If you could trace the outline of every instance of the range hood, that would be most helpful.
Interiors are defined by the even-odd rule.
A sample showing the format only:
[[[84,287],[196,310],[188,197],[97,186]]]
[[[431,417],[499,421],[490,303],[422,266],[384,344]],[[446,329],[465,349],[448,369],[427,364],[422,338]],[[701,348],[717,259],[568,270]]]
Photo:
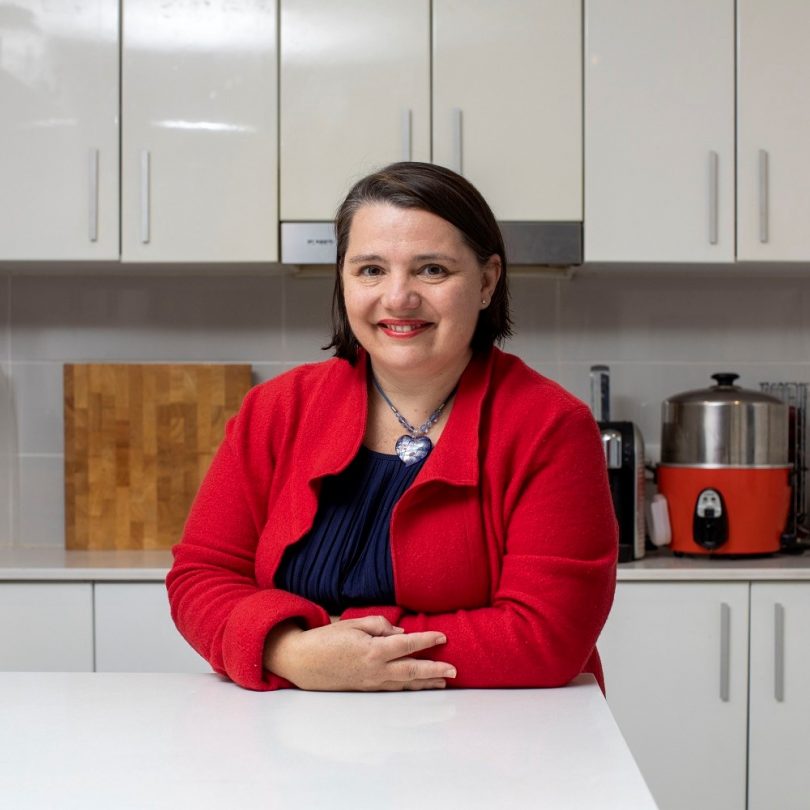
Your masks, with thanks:
[[[582,240],[582,223],[577,221],[532,222],[503,221],[499,223],[505,242],[507,261],[514,266],[524,265],[564,267],[582,264],[583,257]],[[329,222],[289,222],[281,222],[281,263],[296,265],[323,265],[334,264],[336,255],[336,243],[333,224]]]

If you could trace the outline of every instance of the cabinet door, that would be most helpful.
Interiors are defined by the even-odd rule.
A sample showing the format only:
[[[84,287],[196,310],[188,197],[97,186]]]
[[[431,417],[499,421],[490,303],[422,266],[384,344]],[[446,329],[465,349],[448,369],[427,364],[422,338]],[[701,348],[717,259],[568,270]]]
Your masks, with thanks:
[[[168,3],[161,0],[140,0],[123,4],[122,95],[122,259],[126,261],[223,262],[267,262],[277,260],[277,60],[275,0],[211,0],[204,3]]]
[[[118,225],[118,4],[107,0],[87,0],[81,3],[56,3],[45,0],[22,0],[0,7],[0,145],[0,260],[117,259],[119,252]]]
[[[399,160],[430,160],[430,123],[429,0],[281,0],[280,158],[281,219],[285,221],[332,220],[338,205],[352,184],[370,171]]]
[[[579,0],[508,0],[496,4],[485,0],[433,0],[433,99],[434,161],[464,174],[485,196],[500,220],[582,220],[582,129],[581,4]]]
[[[621,582],[618,586],[615,603],[598,645],[603,660],[608,704],[661,810],[692,808],[744,810],[746,789],[746,752],[748,633],[748,584]]]
[[[586,67],[585,72],[585,261],[672,262],[731,262],[734,255],[734,0],[622,0],[585,0]]]
[[[0,583],[0,670],[17,671],[76,671],[91,672],[93,668],[93,619],[92,586],[88,583],[50,583]]]
[[[210,666],[183,639],[172,621],[164,583],[95,583],[95,596],[96,672],[211,672]]]
[[[810,794],[810,772],[801,763],[810,732],[810,582],[792,583],[753,583],[751,591],[751,626],[749,752],[749,810],[768,810],[777,806],[782,810],[796,810],[807,807]]]
[[[791,0],[738,0],[738,82],[737,87],[738,165],[738,259],[743,260],[773,260],[810,261],[810,198],[807,191],[810,186],[810,59],[807,54],[807,44],[810,39],[810,4]]]

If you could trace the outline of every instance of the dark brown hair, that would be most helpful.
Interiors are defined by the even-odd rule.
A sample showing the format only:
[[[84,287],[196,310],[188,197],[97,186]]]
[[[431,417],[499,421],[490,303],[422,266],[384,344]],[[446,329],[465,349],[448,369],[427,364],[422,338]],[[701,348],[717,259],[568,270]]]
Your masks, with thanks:
[[[423,210],[435,214],[455,226],[482,266],[494,255],[499,256],[502,270],[488,307],[481,310],[471,342],[473,351],[486,351],[496,342],[501,342],[512,334],[507,277],[507,265],[503,238],[492,211],[478,190],[463,177],[444,167],[420,162],[402,162],[392,164],[358,181],[352,188],[338,210],[335,221],[337,249],[336,274],[332,305],[332,338],[326,349],[334,348],[335,356],[355,362],[359,344],[349,325],[343,294],[342,273],[353,216],[365,204],[386,203],[399,207]]]

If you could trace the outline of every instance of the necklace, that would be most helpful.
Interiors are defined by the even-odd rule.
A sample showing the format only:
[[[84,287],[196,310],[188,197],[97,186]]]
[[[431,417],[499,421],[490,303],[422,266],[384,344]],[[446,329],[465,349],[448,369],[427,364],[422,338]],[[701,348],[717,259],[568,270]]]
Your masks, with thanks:
[[[435,409],[423,424],[416,428],[400,413],[385,393],[372,373],[371,377],[373,384],[390,408],[401,425],[409,433],[398,438],[395,445],[395,453],[406,466],[410,466],[424,459],[432,449],[433,445],[427,434],[437,421],[447,404],[456,392],[458,383],[452,390],[445,400]]]

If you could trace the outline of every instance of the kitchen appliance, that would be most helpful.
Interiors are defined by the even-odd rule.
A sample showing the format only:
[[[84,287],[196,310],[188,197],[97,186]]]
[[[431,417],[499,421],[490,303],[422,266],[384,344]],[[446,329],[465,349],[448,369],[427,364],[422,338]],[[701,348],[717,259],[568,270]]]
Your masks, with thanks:
[[[709,388],[685,392],[665,400],[662,407],[661,462],[657,469],[658,489],[667,499],[672,535],[671,549],[678,554],[730,556],[762,555],[779,551],[791,501],[790,466],[788,459],[788,409],[785,403],[764,393],[744,389],[733,383],[739,376],[730,372],[711,375],[717,384]]]
[[[645,530],[644,447],[640,429],[631,421],[610,421],[609,368],[603,365],[591,366],[591,409],[600,429],[607,466],[611,494],[619,528],[619,562],[627,562],[643,557],[645,552]]]

